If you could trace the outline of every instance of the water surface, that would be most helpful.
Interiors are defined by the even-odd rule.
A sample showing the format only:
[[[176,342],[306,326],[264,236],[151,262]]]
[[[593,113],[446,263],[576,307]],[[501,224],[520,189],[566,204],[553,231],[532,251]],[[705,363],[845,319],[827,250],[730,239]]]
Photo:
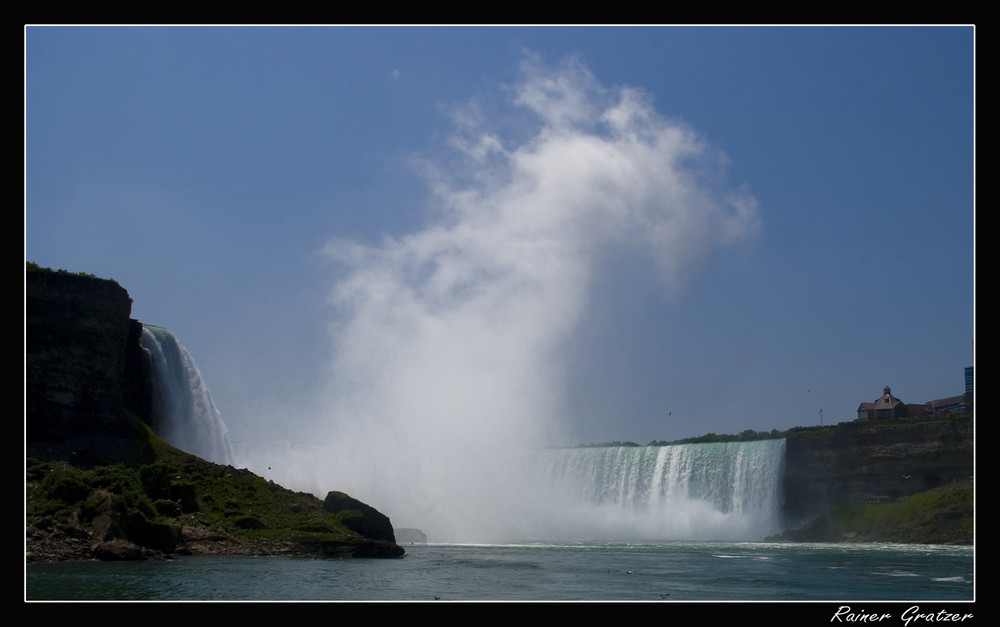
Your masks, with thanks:
[[[974,552],[972,547],[876,544],[678,543],[622,544],[412,545],[403,559],[394,560],[293,558],[289,557],[183,557],[169,561],[32,564],[26,567],[25,596],[31,600],[438,601],[842,601],[974,601]]]

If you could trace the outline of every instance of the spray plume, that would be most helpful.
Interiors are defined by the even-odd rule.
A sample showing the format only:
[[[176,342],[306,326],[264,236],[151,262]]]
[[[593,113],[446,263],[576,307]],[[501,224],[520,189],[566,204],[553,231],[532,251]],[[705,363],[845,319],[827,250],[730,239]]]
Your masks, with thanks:
[[[317,421],[309,430],[310,446],[290,451],[278,481],[323,495],[329,489],[344,490],[386,512],[397,526],[423,528],[432,539],[462,541],[525,537],[541,530],[533,524],[545,508],[533,500],[535,480],[524,457],[531,449],[561,442],[566,421],[567,346],[584,314],[605,255],[619,246],[648,254],[665,286],[677,284],[692,265],[714,248],[751,236],[758,223],[754,199],[742,191],[720,188],[715,182],[721,159],[691,130],[656,113],[647,94],[636,88],[605,89],[576,58],[550,68],[531,56],[522,64],[520,82],[508,88],[505,111],[488,117],[472,105],[455,113],[454,159],[423,164],[432,192],[434,212],[424,229],[372,245],[336,240],[324,249],[344,269],[330,296],[338,315],[332,327],[334,357]],[[485,118],[510,122],[506,133],[485,125]]]

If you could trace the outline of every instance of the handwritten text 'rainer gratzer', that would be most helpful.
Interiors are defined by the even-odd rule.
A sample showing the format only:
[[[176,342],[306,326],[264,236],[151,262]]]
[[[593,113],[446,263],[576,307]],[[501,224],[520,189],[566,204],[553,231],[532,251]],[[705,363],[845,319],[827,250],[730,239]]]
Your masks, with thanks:
[[[973,614],[969,613],[963,614],[951,613],[946,610],[941,610],[935,613],[921,613],[919,606],[912,606],[903,612],[899,618],[903,624],[909,627],[912,624],[938,622],[961,622],[973,618]],[[879,622],[893,617],[888,613],[870,613],[863,610],[857,611],[852,611],[851,607],[845,605],[839,607],[832,617],[830,622]]]

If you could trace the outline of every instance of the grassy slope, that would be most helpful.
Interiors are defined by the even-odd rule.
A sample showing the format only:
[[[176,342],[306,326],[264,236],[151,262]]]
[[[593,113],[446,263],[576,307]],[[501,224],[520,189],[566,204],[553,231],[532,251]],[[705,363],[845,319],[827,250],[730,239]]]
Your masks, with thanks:
[[[30,560],[75,559],[92,557],[90,548],[110,540],[127,540],[146,549],[148,553],[318,554],[336,556],[375,554],[391,548],[366,540],[340,523],[347,512],[332,514],[323,510],[323,501],[310,494],[289,491],[246,470],[214,464],[177,450],[149,432],[157,461],[136,467],[119,464],[83,470],[63,463],[26,459],[26,548]]]
[[[802,529],[784,532],[780,538],[793,541],[866,542],[882,542],[940,544],[974,544],[974,480],[970,478],[888,503],[866,503],[841,506]]]
[[[833,511],[831,517],[833,525],[841,534],[857,540],[900,542],[915,542],[933,544],[973,544],[974,499],[973,478],[965,480],[913,495],[898,502],[861,504],[841,507]]]

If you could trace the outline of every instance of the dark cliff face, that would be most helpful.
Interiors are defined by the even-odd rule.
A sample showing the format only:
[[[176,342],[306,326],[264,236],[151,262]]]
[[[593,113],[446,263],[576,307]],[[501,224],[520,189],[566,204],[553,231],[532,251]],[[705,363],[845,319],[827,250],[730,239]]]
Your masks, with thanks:
[[[130,319],[131,299],[126,291],[114,281],[60,272],[29,269],[26,275],[26,447],[28,455],[44,459],[68,461],[81,467],[103,463],[140,462],[149,455],[144,449],[146,431],[139,420],[148,418],[151,384],[148,356],[139,344],[142,324]]]
[[[909,422],[861,423],[843,423],[827,429],[794,431],[786,438],[785,497],[785,515],[789,526],[796,526],[841,505],[869,502],[888,502],[973,477],[973,419],[968,416]]]

